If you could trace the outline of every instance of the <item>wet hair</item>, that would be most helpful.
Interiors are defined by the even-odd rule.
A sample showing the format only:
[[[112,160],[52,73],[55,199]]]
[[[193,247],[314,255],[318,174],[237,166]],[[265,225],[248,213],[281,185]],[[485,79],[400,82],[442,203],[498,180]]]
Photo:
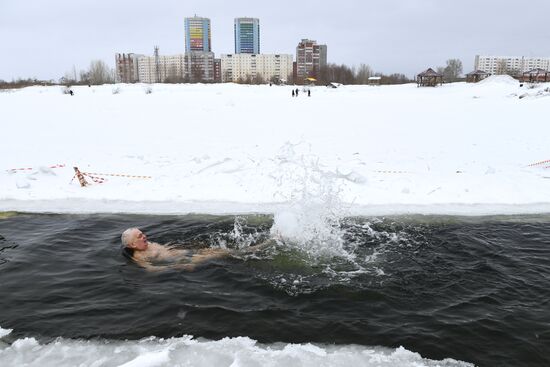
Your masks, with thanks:
[[[127,229],[122,233],[121,238],[122,248],[121,248],[123,256],[124,256],[131,259],[133,257],[134,253],[134,249],[128,247],[129,244],[132,237],[132,232],[133,234],[134,230],[138,230],[138,228],[133,227]]]
[[[129,244],[132,234],[132,232],[140,229],[133,227],[127,229],[122,233],[121,238],[122,246],[127,247],[130,243]]]

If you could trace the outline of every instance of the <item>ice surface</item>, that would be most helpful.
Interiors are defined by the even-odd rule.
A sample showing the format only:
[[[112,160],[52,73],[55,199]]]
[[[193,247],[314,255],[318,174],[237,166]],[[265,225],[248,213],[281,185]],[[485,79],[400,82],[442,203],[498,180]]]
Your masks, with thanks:
[[[202,366],[238,366],[242,367],[275,366],[291,367],[296,366],[312,367],[329,366],[424,367],[465,367],[474,365],[449,359],[441,361],[435,361],[423,358],[418,354],[401,347],[395,349],[354,345],[339,345],[287,344],[283,343],[269,344],[261,344],[247,337],[230,338],[214,341],[183,336],[178,338],[162,339],[152,337],[136,341],[95,340],[89,341],[64,339],[60,338],[50,343],[41,344],[32,338],[18,340],[10,345],[0,345],[0,363],[3,367],[34,366],[46,367],[79,366],[92,366],[96,367],[119,366],[129,367]]]
[[[11,333],[12,329],[4,329],[0,327],[0,338],[1,338]]]
[[[339,201],[347,205],[349,214],[435,213],[440,214],[481,214],[550,212],[550,164],[528,165],[550,159],[548,150],[550,93],[543,92],[549,83],[530,89],[505,76],[497,76],[478,84],[454,83],[435,88],[418,88],[414,85],[370,87],[364,86],[345,86],[335,89],[312,87],[312,97],[290,98],[290,86],[245,86],[230,84],[204,85],[152,85],[151,95],[144,92],[145,85],[116,85],[118,93],[113,94],[113,85],[74,87],[75,96],[64,95],[59,87],[31,87],[0,95],[3,125],[3,139],[0,145],[0,211],[13,210],[47,212],[228,213],[260,212],[269,213],[294,211],[296,201],[322,186],[319,177],[330,181]],[[83,188],[73,179],[73,165],[88,173],[151,176],[147,178],[96,175],[106,180]]]

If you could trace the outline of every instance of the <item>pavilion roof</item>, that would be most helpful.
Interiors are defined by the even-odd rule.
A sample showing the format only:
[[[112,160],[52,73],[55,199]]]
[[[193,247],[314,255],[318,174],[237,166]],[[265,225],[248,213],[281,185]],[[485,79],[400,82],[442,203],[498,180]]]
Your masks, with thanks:
[[[442,77],[443,75],[435,71],[431,68],[428,68],[428,69],[418,74],[418,76],[423,76],[421,77],[429,76],[433,76],[438,77],[436,76]]]
[[[486,75],[490,74],[486,72],[481,70],[476,70],[471,72],[465,75],[468,75],[466,76],[475,75]]]
[[[543,69],[539,68],[535,68],[535,69],[530,70],[523,73],[525,75],[535,75],[546,74],[550,74],[550,71]]]

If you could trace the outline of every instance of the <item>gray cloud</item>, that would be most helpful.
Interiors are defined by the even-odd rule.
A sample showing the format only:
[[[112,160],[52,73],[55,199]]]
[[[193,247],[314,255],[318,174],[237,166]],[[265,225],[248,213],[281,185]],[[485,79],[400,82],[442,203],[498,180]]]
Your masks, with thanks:
[[[275,2],[236,0],[230,2],[218,0],[196,2],[169,0],[159,0],[154,2],[93,0],[1,0],[0,5],[0,36],[2,41],[0,55],[0,79],[10,80],[19,77],[34,77],[46,79],[57,79],[72,68],[85,69],[93,59],[102,59],[113,65],[115,52],[131,52],[151,54],[154,46],[158,45],[162,54],[184,53],[183,21],[185,17],[195,14],[211,18],[213,50],[216,54],[233,52],[233,18],[241,16],[260,17],[262,53],[293,53],[300,38],[311,38],[328,45],[328,62],[356,65],[366,63],[376,70],[388,73],[399,72],[412,76],[421,69],[443,65],[448,58],[461,58],[466,72],[472,69],[475,54],[517,55],[550,57],[549,29],[546,16],[550,11],[550,2],[543,0],[530,1],[528,5],[512,0],[461,1],[439,0],[342,0],[335,2],[282,0]]]

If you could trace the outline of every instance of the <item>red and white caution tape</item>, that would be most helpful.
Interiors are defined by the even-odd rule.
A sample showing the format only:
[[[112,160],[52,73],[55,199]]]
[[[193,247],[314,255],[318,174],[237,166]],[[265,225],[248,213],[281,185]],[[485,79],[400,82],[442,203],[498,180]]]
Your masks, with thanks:
[[[542,161],[530,164],[527,166],[530,167],[537,166],[545,164],[550,163],[550,160],[545,160],[543,161]],[[550,166],[546,166],[543,168],[549,168]]]
[[[89,177],[92,181],[96,183],[101,184],[107,181],[107,180],[101,177],[97,177],[87,173],[82,172],[82,175]]]
[[[153,176],[134,175],[121,174],[103,173],[95,173],[81,172],[85,175],[102,176],[120,177],[131,178],[147,179],[151,179],[152,177]]]
[[[29,171],[36,170],[36,168],[28,167],[24,167],[26,168],[14,168],[6,170],[6,172],[14,173],[18,171]],[[65,164],[54,164],[56,165],[49,166],[47,167],[53,169],[57,168],[61,168],[65,167]]]
[[[152,178],[151,176],[135,175],[120,174],[106,173],[99,173],[81,172],[78,168],[74,166],[75,174],[71,180],[71,184],[75,177],[78,178],[81,186],[83,187],[89,185],[85,178],[86,176],[94,182],[99,184],[106,183],[107,179],[99,176],[108,176],[128,178],[134,178],[147,179]]]
[[[387,174],[398,174],[411,173],[407,171],[402,171],[384,170],[376,170],[372,172]]]

